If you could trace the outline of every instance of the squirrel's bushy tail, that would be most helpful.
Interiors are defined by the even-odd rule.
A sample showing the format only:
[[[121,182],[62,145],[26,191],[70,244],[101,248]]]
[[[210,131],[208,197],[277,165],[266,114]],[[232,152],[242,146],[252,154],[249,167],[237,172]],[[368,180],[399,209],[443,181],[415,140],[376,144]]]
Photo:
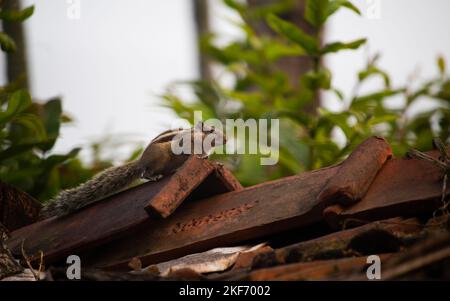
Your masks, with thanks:
[[[42,208],[40,214],[40,220],[54,216],[62,216],[73,212],[100,199],[112,194],[130,185],[134,181],[139,178],[143,171],[138,161],[134,161],[118,167],[112,167],[98,174],[88,181],[75,188],[64,190]]]

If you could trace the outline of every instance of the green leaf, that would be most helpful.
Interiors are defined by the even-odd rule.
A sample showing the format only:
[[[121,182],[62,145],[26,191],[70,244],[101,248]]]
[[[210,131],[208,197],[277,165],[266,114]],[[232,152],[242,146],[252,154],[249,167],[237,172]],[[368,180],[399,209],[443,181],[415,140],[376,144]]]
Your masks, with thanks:
[[[347,138],[351,137],[354,131],[354,130],[348,123],[348,119],[350,115],[348,112],[334,113],[331,112],[323,108],[319,108],[318,111],[320,115],[320,121],[323,125],[323,123],[328,121],[330,124],[330,128],[337,126],[341,129]]]
[[[337,42],[326,44],[321,51],[322,54],[337,52],[343,50],[352,50],[357,49],[366,42],[366,39],[360,39],[347,43]]]
[[[265,109],[263,105],[263,101],[265,97],[263,93],[256,91],[253,92],[227,91],[230,98],[231,98],[242,103],[248,114],[255,117],[259,116],[265,112]]]
[[[441,56],[439,56],[437,62],[440,73],[442,76],[445,75],[446,70],[446,66],[445,59]]]
[[[351,10],[356,13],[356,14],[361,15],[361,14],[360,10],[349,1],[345,0],[334,0],[329,3],[329,9],[328,14],[329,16],[333,14],[343,7]]]
[[[2,50],[8,53],[13,52],[16,50],[16,45],[14,41],[6,34],[2,32],[0,32],[0,46]]]
[[[289,151],[289,149],[284,147],[280,147],[279,158],[279,164],[284,167],[288,169],[291,173],[296,174],[301,172],[302,171],[302,167],[297,160],[293,156]]]
[[[363,81],[369,77],[374,75],[378,75],[382,77],[386,88],[389,88],[390,86],[390,78],[388,74],[382,70],[377,67],[373,65],[369,65],[366,70],[364,70],[358,73],[358,77],[360,81]]]
[[[292,23],[285,21],[274,15],[270,14],[267,18],[267,22],[271,28],[286,38],[294,42],[303,48],[308,54],[313,55],[318,54],[319,44],[318,40],[314,37],[305,33],[305,32],[298,27]]]
[[[307,72],[303,75],[301,80],[302,84],[303,87],[313,91],[319,89],[330,89],[331,83],[331,72],[327,69],[322,68],[318,72],[312,71]]]
[[[26,109],[31,105],[31,98],[27,91],[23,90],[19,90],[11,95],[8,101],[8,106],[5,112],[0,112],[0,126],[3,125],[11,120]]]
[[[325,22],[329,15],[328,13],[329,11],[329,0],[306,0],[305,9],[305,15],[304,13],[305,18],[309,23],[317,28],[320,28]]]
[[[330,90],[335,93],[335,94],[338,98],[338,99],[342,101],[344,100],[344,96],[341,90],[337,89],[338,88],[334,88]]]
[[[291,45],[286,45],[281,43],[277,41],[271,41],[267,43],[263,49],[266,58],[270,61],[274,61],[280,58],[287,57],[304,55],[305,53],[304,49],[299,46],[295,44]]]
[[[399,89],[395,90],[389,89],[387,89],[382,91],[373,93],[355,98],[354,102],[352,104],[352,108],[355,105],[359,106],[368,102],[373,101],[379,102],[385,98],[395,95],[399,93],[404,92],[404,89]]]
[[[0,162],[2,162],[7,159],[13,158],[13,157],[21,155],[21,154],[30,150],[36,147],[37,143],[26,143],[24,144],[20,144],[11,146],[8,148],[0,152]]]
[[[2,174],[2,181],[9,183],[13,183],[16,185],[14,186],[22,187],[23,184],[24,186],[24,182],[34,182],[34,179],[41,175],[42,170],[37,166],[28,166],[30,167],[26,167],[19,169],[21,170],[17,170],[13,171],[15,172]]]
[[[408,106],[410,105],[421,96],[428,96],[426,95],[433,97],[433,95],[431,95],[430,90],[433,86],[434,85],[434,81],[429,81],[425,83],[417,90],[409,93],[408,94],[406,100],[407,100],[406,105]]]
[[[34,141],[45,141],[47,137],[45,128],[40,118],[34,114],[24,113],[25,114],[20,114],[18,117],[14,118],[14,123],[23,125],[26,128],[32,131],[33,135],[33,136],[28,137],[30,138]]]
[[[241,13],[245,10],[245,6],[233,0],[224,0],[224,4],[228,6],[230,8],[237,11],[237,12]]]
[[[8,106],[6,112],[8,114],[14,115],[22,112],[26,109],[31,105],[31,98],[27,91],[25,90],[20,90],[18,91],[13,93],[10,98],[8,102]]]
[[[68,153],[64,155],[52,155],[43,161],[43,166],[45,170],[50,170],[55,167],[68,161],[69,160],[73,159],[77,156],[81,149],[82,148],[74,148]]]
[[[61,116],[61,122],[64,123],[69,123],[73,122],[73,118],[69,115],[67,113],[63,113]]]
[[[60,99],[52,99],[43,105],[40,111],[40,116],[44,125],[48,140],[48,141],[40,146],[43,151],[49,151],[54,145],[59,134],[61,124],[62,106]]]
[[[0,11],[0,19],[4,21],[15,22],[20,22],[25,20],[31,16],[34,12],[34,6],[30,6],[22,10],[4,10]]]
[[[400,117],[396,114],[381,114],[377,116],[373,116],[373,117],[369,119],[368,124],[369,125],[371,126],[382,123],[394,122],[398,120],[399,118]]]
[[[444,83],[443,83],[439,92],[435,94],[435,97],[438,98],[445,100],[450,101],[450,80],[449,80]]]

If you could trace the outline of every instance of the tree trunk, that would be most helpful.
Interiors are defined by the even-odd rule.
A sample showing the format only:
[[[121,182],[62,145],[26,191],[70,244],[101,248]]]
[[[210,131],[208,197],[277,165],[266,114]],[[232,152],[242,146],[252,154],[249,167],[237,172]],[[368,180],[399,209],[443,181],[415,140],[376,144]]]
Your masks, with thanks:
[[[200,39],[209,32],[209,27],[208,0],[193,0],[193,4],[195,24],[196,28],[197,40],[199,44]],[[198,55],[198,59],[200,78],[203,80],[209,81],[211,78],[210,62],[207,56],[203,55],[199,48]],[[200,45],[197,46],[200,48]]]
[[[7,55],[7,59],[6,70],[8,82],[12,82],[18,79],[19,86],[22,88],[29,89],[29,84],[27,76],[28,75],[26,53],[26,43],[25,39],[23,26],[22,22],[11,22],[3,21],[3,31],[11,37],[15,41],[17,48],[15,52],[9,53]],[[17,10],[21,9],[21,0],[4,0],[1,2],[3,10]]]
[[[313,59],[304,55],[303,57],[289,57],[281,59],[278,64],[279,69],[288,75],[292,86],[299,88],[300,77],[308,71],[313,69],[314,65]],[[279,16],[287,21],[294,23],[298,26],[306,33],[314,36],[318,35],[317,29],[307,22],[304,18],[305,0],[295,0],[295,4],[292,9]],[[258,22],[254,22],[251,25],[258,34],[275,35],[275,34],[263,19]],[[252,7],[264,6],[272,4],[280,0],[247,0],[249,6]],[[318,93],[314,98],[313,102],[306,106],[305,105],[305,110],[310,113],[315,113],[318,106],[320,106],[320,98]]]

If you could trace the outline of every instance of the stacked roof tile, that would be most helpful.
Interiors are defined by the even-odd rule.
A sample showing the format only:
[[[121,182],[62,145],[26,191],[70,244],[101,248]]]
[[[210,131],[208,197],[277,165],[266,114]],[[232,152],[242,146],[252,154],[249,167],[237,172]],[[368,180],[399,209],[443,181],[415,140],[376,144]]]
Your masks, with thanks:
[[[39,208],[31,197],[24,198],[21,194],[19,205],[11,206],[19,196],[12,187],[2,185],[0,205],[1,222],[12,231],[6,244],[16,258],[22,257],[22,245],[27,254],[36,255],[31,261],[38,262],[42,251],[49,279],[65,278],[65,273],[60,272],[68,255],[80,255],[85,280],[160,280],[164,279],[201,280],[367,280],[371,259],[381,261],[382,280],[401,279],[448,279],[450,272],[450,221],[446,207],[450,184],[443,188],[443,170],[425,160],[406,158],[392,158],[391,148],[383,138],[371,137],[364,142],[344,161],[337,165],[243,188],[226,168],[210,161],[192,157],[174,174],[157,182],[148,182],[106,198],[69,216],[31,223]],[[439,151],[429,151],[428,156],[439,159]]]

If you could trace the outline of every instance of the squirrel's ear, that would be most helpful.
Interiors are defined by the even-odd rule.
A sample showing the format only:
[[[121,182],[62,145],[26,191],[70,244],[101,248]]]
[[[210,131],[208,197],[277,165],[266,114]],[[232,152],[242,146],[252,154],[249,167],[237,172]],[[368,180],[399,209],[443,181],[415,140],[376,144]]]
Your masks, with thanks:
[[[203,121],[199,121],[195,126],[195,128],[194,126],[195,130],[202,131],[203,129]]]

